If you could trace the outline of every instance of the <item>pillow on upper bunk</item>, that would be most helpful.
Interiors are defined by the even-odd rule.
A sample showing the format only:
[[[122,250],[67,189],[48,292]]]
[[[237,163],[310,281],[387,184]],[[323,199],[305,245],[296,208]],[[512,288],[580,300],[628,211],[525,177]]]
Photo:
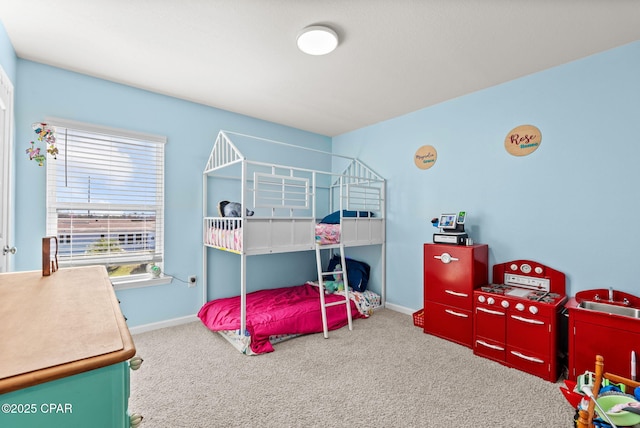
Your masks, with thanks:
[[[375,216],[373,212],[366,211],[362,211],[342,210],[342,217],[373,217]],[[340,211],[336,211],[324,217],[319,223],[332,224],[340,224]]]
[[[241,217],[242,207],[240,203],[237,202],[221,201],[218,204],[218,209],[220,217]],[[246,216],[252,216],[255,212],[248,209],[246,209]]]
[[[370,267],[367,263],[348,258],[345,258],[347,266],[347,276],[348,284],[354,291],[364,292],[367,287],[370,274]],[[330,260],[328,267],[327,272],[331,272],[336,270],[336,266],[341,263],[341,259],[340,255],[334,255]],[[324,280],[333,280],[335,275],[331,274],[332,275],[324,275]]]

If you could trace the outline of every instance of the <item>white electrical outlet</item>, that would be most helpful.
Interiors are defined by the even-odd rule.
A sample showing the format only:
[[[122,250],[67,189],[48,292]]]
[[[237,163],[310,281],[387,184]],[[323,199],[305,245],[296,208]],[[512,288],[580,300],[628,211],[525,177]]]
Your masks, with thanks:
[[[196,276],[194,275],[192,275],[188,277],[188,286],[191,287],[195,287],[196,283]]]

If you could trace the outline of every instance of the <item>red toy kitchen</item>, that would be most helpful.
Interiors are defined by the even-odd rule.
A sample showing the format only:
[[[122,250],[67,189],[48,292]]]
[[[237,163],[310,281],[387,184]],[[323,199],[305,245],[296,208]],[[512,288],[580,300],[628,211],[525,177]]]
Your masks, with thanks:
[[[482,356],[553,382],[557,380],[561,371],[559,342],[563,305],[567,298],[565,290],[565,274],[537,262],[526,260],[515,260],[509,262],[493,265],[493,284],[484,285],[474,290],[474,319],[473,350],[475,355]]]
[[[573,380],[586,371],[592,370],[594,355],[606,356],[608,371],[636,380],[636,358],[640,356],[640,297],[611,288],[579,291],[574,298],[567,299],[565,274],[535,261],[527,260],[515,260],[494,265],[492,269],[492,283],[488,282],[488,245],[424,244],[424,332],[472,348],[474,354],[553,382],[557,381],[566,366],[568,379]]]

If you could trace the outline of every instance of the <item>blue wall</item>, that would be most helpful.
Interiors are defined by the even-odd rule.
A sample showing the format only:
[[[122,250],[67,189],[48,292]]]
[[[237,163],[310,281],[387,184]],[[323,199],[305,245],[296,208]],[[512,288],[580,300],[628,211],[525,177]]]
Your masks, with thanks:
[[[387,267],[388,301],[414,310],[422,306],[422,244],[432,241],[433,228],[429,220],[444,212],[467,211],[467,229],[474,241],[489,244],[491,265],[517,259],[528,259],[540,262],[567,274],[569,295],[583,289],[610,287],[640,295],[640,234],[638,226],[640,169],[637,162],[640,157],[640,41],[615,49],[342,135],[333,139],[333,152],[359,157],[388,179]],[[542,133],[542,144],[530,156],[516,157],[504,150],[504,140],[510,130],[522,124],[536,125]],[[436,165],[427,170],[419,170],[412,161],[416,150],[426,144],[434,146],[438,155]]]
[[[202,278],[202,173],[219,129],[226,129],[309,146],[326,151],[332,150],[330,138],[173,98],[94,78],[29,61],[19,59],[17,64],[18,84],[16,91],[16,211],[27,215],[18,215],[15,222],[16,233],[15,244],[19,249],[16,258],[15,270],[34,270],[40,267],[40,242],[45,233],[45,170],[23,154],[32,136],[31,123],[54,117],[167,136],[165,171],[165,272],[185,280],[192,273]],[[202,304],[201,280],[197,287],[189,288],[182,282],[176,281],[168,285],[118,291],[124,313],[128,316],[130,326],[134,326],[195,314]],[[237,279],[239,270],[230,263],[216,263],[209,274],[217,278],[230,277],[220,288],[210,289],[210,297],[239,293]],[[305,255],[311,272],[315,272],[315,262],[312,253]],[[281,278],[294,282],[295,271]],[[273,275],[270,281],[278,281],[279,276]]]

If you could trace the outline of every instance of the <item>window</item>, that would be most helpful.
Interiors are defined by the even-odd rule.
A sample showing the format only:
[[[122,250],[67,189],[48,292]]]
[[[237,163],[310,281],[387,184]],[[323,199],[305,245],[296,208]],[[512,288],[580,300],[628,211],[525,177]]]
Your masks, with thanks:
[[[54,119],[49,122],[54,129],[59,153],[56,160],[49,157],[47,165],[47,235],[58,237],[58,254],[60,267],[102,264],[106,266],[110,276],[114,279],[143,279],[149,277],[148,269],[151,264],[161,266],[163,259],[164,199],[164,137],[143,134]]]

